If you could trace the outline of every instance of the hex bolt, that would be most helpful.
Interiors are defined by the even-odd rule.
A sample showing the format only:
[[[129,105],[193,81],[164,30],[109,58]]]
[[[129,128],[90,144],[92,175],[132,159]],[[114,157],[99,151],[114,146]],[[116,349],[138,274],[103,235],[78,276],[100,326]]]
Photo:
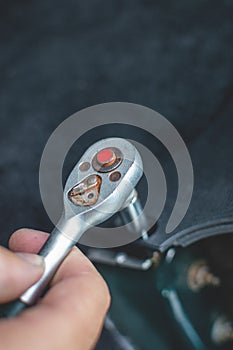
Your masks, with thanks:
[[[211,338],[213,342],[217,345],[220,345],[230,341],[233,341],[233,323],[228,320],[227,317],[223,316],[219,316],[214,322],[212,327],[211,334]]]
[[[211,273],[209,268],[206,262],[202,260],[200,260],[195,262],[189,267],[187,277],[187,283],[189,287],[192,291],[196,292],[207,286],[213,286],[218,287],[220,284],[220,279],[212,273]]]

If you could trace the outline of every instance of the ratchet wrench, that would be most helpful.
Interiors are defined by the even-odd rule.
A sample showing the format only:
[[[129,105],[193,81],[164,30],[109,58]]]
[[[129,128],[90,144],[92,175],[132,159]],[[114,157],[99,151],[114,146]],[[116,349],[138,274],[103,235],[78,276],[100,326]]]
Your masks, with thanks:
[[[35,304],[38,299],[45,291],[51,279],[60,265],[72,248],[78,241],[83,234],[90,228],[103,222],[122,209],[134,192],[135,187],[143,174],[143,167],[140,155],[136,149],[130,142],[120,138],[108,138],[97,142],[87,149],[70,174],[65,186],[63,199],[64,201],[64,210],[60,220],[50,235],[48,239],[38,254],[44,257],[45,269],[43,274],[39,281],[33,285],[21,295],[19,299],[5,306],[3,310],[0,314],[1,317],[13,317],[20,313],[27,307]]]

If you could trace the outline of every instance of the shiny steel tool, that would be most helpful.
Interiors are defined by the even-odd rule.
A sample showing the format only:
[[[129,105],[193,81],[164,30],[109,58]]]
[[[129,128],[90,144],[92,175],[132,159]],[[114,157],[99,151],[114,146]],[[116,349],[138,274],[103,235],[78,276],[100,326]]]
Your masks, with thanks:
[[[52,232],[49,238],[38,254],[44,257],[45,265],[45,270],[43,275],[39,281],[22,294],[20,298],[6,307],[1,316],[13,317],[19,313],[26,307],[34,304],[44,291],[59,266],[71,249],[78,241],[85,231],[91,227],[100,224],[122,209],[132,195],[134,189],[141,177],[143,172],[142,160],[136,148],[129,142],[120,138],[108,138],[100,141],[91,146],[84,154],[70,174],[65,186],[64,193],[64,212],[59,222]]]

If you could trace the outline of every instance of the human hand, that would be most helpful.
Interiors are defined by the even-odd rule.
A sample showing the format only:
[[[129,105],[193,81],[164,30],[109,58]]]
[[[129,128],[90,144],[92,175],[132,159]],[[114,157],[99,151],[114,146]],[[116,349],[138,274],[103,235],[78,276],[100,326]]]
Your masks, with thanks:
[[[89,350],[93,348],[101,331],[104,318],[110,303],[109,291],[103,279],[88,259],[75,246],[57,271],[45,296],[34,306],[28,309],[13,319],[0,319],[0,329],[1,349],[8,350],[65,350]],[[48,237],[47,233],[27,229],[23,229],[15,232],[11,237],[9,243],[10,251],[0,246],[0,303],[5,303],[18,298],[25,290],[39,279],[43,273],[43,263],[38,256],[27,254],[23,258],[15,252],[37,253]],[[28,263],[29,259],[33,259],[34,264]]]

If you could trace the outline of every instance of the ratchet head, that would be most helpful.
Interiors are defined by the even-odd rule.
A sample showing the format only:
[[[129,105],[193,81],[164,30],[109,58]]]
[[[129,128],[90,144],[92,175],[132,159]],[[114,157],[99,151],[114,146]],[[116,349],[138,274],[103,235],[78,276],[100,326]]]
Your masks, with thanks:
[[[72,240],[77,241],[82,233],[92,226],[98,225],[108,219],[122,208],[134,189],[143,174],[143,167],[141,158],[135,147],[129,142],[120,138],[108,138],[95,143],[83,155],[70,174],[65,186],[64,195],[64,215],[57,227],[61,232]]]

